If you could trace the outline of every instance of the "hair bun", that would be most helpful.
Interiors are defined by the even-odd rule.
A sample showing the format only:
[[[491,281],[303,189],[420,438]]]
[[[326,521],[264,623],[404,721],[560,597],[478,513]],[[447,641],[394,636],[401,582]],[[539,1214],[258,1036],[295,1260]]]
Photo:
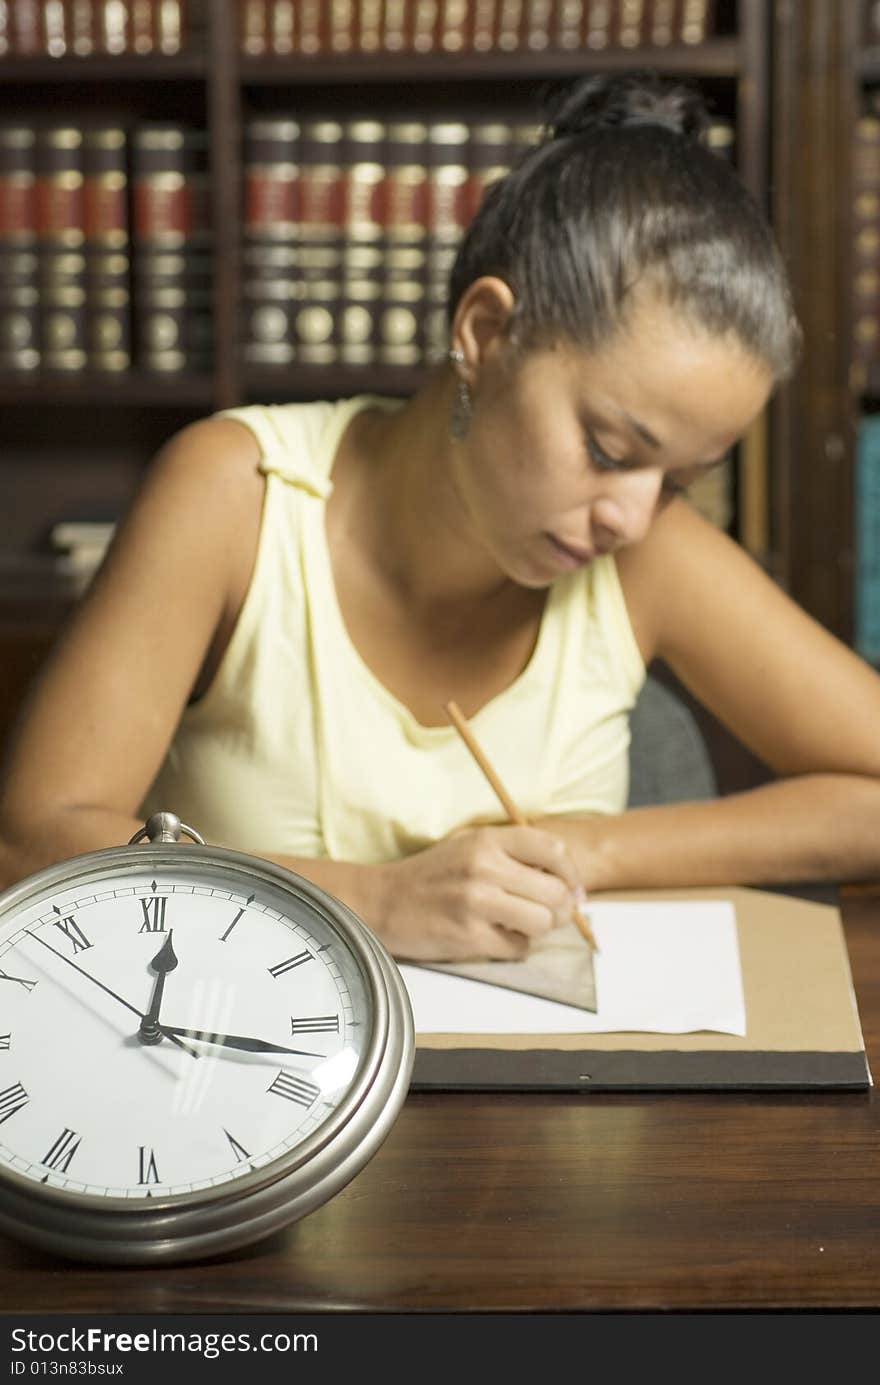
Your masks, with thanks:
[[[545,128],[550,139],[590,134],[604,130],[650,126],[660,127],[686,138],[699,139],[708,124],[708,114],[700,92],[681,84],[662,80],[652,73],[609,76],[597,75],[579,79],[551,97],[544,109]]]

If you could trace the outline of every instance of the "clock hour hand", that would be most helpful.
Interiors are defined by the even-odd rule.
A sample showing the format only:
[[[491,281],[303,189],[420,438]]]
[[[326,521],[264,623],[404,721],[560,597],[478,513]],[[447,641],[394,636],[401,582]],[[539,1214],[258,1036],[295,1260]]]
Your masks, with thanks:
[[[178,966],[178,960],[174,951],[172,941],[172,930],[168,935],[159,951],[149,965],[156,974],[153,992],[147,1012],[142,1016],[138,1032],[141,1042],[148,1045],[159,1044],[163,1036],[163,1031],[158,1022],[165,982],[167,974]]]
[[[128,1009],[143,1022],[144,1018],[143,1013],[127,1000],[50,944],[37,934],[26,930],[31,938],[39,943],[56,956]],[[191,1054],[195,1058],[201,1056],[173,1034],[168,1034],[168,1038],[179,1047]]]
[[[162,1034],[172,1039],[179,1036],[255,1053],[274,1053],[321,1058],[324,1054],[282,1046],[275,1043],[247,1036],[225,1034],[190,1028],[160,1025],[159,1029]]]

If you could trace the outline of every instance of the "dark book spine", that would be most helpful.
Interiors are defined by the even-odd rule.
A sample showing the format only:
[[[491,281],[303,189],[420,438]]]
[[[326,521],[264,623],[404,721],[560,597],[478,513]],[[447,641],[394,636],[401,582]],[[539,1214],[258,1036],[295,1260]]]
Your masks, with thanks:
[[[430,362],[442,360],[448,349],[447,304],[449,275],[462,238],[470,220],[470,192],[469,151],[471,131],[466,123],[451,121],[432,121],[428,123],[427,166],[425,296],[423,320],[424,356]]]
[[[176,123],[138,126],[132,139],[133,229],[133,301],[136,362],[147,369],[174,372],[205,369],[210,365],[212,292],[209,268],[211,242],[208,206],[207,141],[204,133]],[[176,269],[171,273],[169,256]]]
[[[852,163],[852,275],[852,333],[850,383],[855,392],[863,392],[869,384],[872,369],[880,356],[880,116],[866,112],[856,121]]]
[[[263,56],[272,50],[270,22],[270,0],[239,0],[239,31],[241,51],[250,56]]]
[[[550,47],[554,13],[554,0],[526,0],[524,18],[524,35],[525,47],[531,52],[543,52]]]
[[[272,0],[269,19],[268,47],[272,54],[280,56],[291,54],[295,51],[296,31],[296,0]]]
[[[188,36],[199,18],[198,7],[192,5],[192,0],[154,0],[154,28],[156,50],[163,54],[172,55],[180,53]]]
[[[384,364],[410,366],[417,365],[424,359],[425,299],[427,268],[428,214],[428,130],[425,123],[413,121],[391,121],[387,128],[386,158],[387,164],[383,294],[379,322],[379,360]]]
[[[678,41],[680,29],[680,0],[652,0],[650,20],[650,41],[653,46],[666,47]]]
[[[474,50],[478,52],[484,52],[493,51],[497,44],[498,0],[473,0],[472,29],[471,43]]]
[[[303,122],[301,129],[301,185],[299,251],[297,274],[297,308],[295,318],[295,354],[297,359],[310,364],[333,364],[338,358],[338,312],[341,289],[344,238],[345,198],[345,180],[343,160],[343,126],[338,121],[317,119]]]
[[[116,372],[127,369],[131,363],[130,273],[126,131],[123,127],[115,125],[85,129],[83,148],[85,220],[85,253],[86,323],[88,366],[95,370]]]
[[[687,45],[698,45],[703,43],[714,33],[715,17],[715,7],[714,0],[682,0],[679,34],[680,41]]]
[[[300,216],[299,122],[288,115],[251,120],[245,125],[244,154],[244,226],[242,256],[242,296],[241,341],[244,361],[257,364],[283,364],[293,359],[297,250]]]
[[[383,45],[383,0],[357,0],[356,26],[357,46],[360,52],[375,54],[380,51]]]
[[[37,233],[35,131],[26,125],[0,125],[0,370],[34,370],[40,365],[39,332],[39,295]]]
[[[425,53],[436,51],[440,46],[440,31],[443,0],[414,0],[411,28],[411,45],[414,52]]]
[[[524,0],[499,0],[499,6],[496,39],[496,47],[503,52],[517,51],[522,46],[523,32]]]
[[[325,0],[329,7],[329,51],[334,54],[347,53],[353,51],[355,40],[355,17],[353,0]]]
[[[328,37],[326,0],[298,0],[298,32],[297,51],[310,56],[326,52],[328,47]]]
[[[392,54],[405,51],[408,45],[407,7],[406,0],[385,0],[382,27],[382,38],[381,47],[383,52]]]
[[[155,30],[153,0],[128,0],[128,29],[130,49],[134,54],[143,55],[153,53],[156,48],[157,36]]]
[[[345,158],[344,241],[341,292],[337,321],[339,359],[347,364],[368,365],[378,358],[379,308],[383,284],[385,209],[386,201],[385,124],[370,119],[348,122],[345,131]]]
[[[70,37],[68,32],[66,7],[63,0],[43,0],[42,9],[42,49],[48,56],[61,57],[70,51]]]
[[[129,16],[124,0],[93,0],[97,10],[98,21],[97,28],[98,37],[97,50],[110,55],[119,55],[129,51]]]
[[[97,0],[67,0],[67,29],[72,52],[79,56],[89,56],[98,50],[98,11]]]
[[[67,125],[39,129],[37,140],[37,217],[39,254],[41,365],[49,370],[80,371],[87,365],[87,347],[85,293],[85,208],[82,146],[84,132],[78,127]]]
[[[16,0],[11,9],[12,46],[16,54],[25,56],[38,55],[43,51],[43,41],[41,19],[40,0]]]

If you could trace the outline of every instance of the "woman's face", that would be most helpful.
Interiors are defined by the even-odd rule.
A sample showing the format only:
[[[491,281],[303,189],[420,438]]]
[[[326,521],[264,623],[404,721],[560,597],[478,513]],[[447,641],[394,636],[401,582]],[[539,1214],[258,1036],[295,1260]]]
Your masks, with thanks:
[[[456,448],[454,480],[471,525],[503,573],[521,585],[539,588],[607,553],[642,539],[661,508],[700,474],[719,463],[767,402],[773,383],[770,371],[735,340],[711,337],[653,298],[634,309],[626,328],[596,353],[566,343],[516,356],[503,338],[485,358],[473,392],[473,417],[465,438]]]

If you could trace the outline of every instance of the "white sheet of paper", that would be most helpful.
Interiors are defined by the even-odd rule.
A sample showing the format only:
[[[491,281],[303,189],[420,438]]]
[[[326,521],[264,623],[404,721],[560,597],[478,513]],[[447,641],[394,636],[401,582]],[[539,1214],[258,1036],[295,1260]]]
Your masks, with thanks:
[[[404,964],[400,968],[412,1002],[417,1033],[575,1033],[630,1032],[685,1033],[703,1030],[745,1036],[746,1019],[734,906],[730,901],[648,901],[590,903],[590,920],[600,949],[594,958],[598,1005],[596,1013],[465,978]]]

